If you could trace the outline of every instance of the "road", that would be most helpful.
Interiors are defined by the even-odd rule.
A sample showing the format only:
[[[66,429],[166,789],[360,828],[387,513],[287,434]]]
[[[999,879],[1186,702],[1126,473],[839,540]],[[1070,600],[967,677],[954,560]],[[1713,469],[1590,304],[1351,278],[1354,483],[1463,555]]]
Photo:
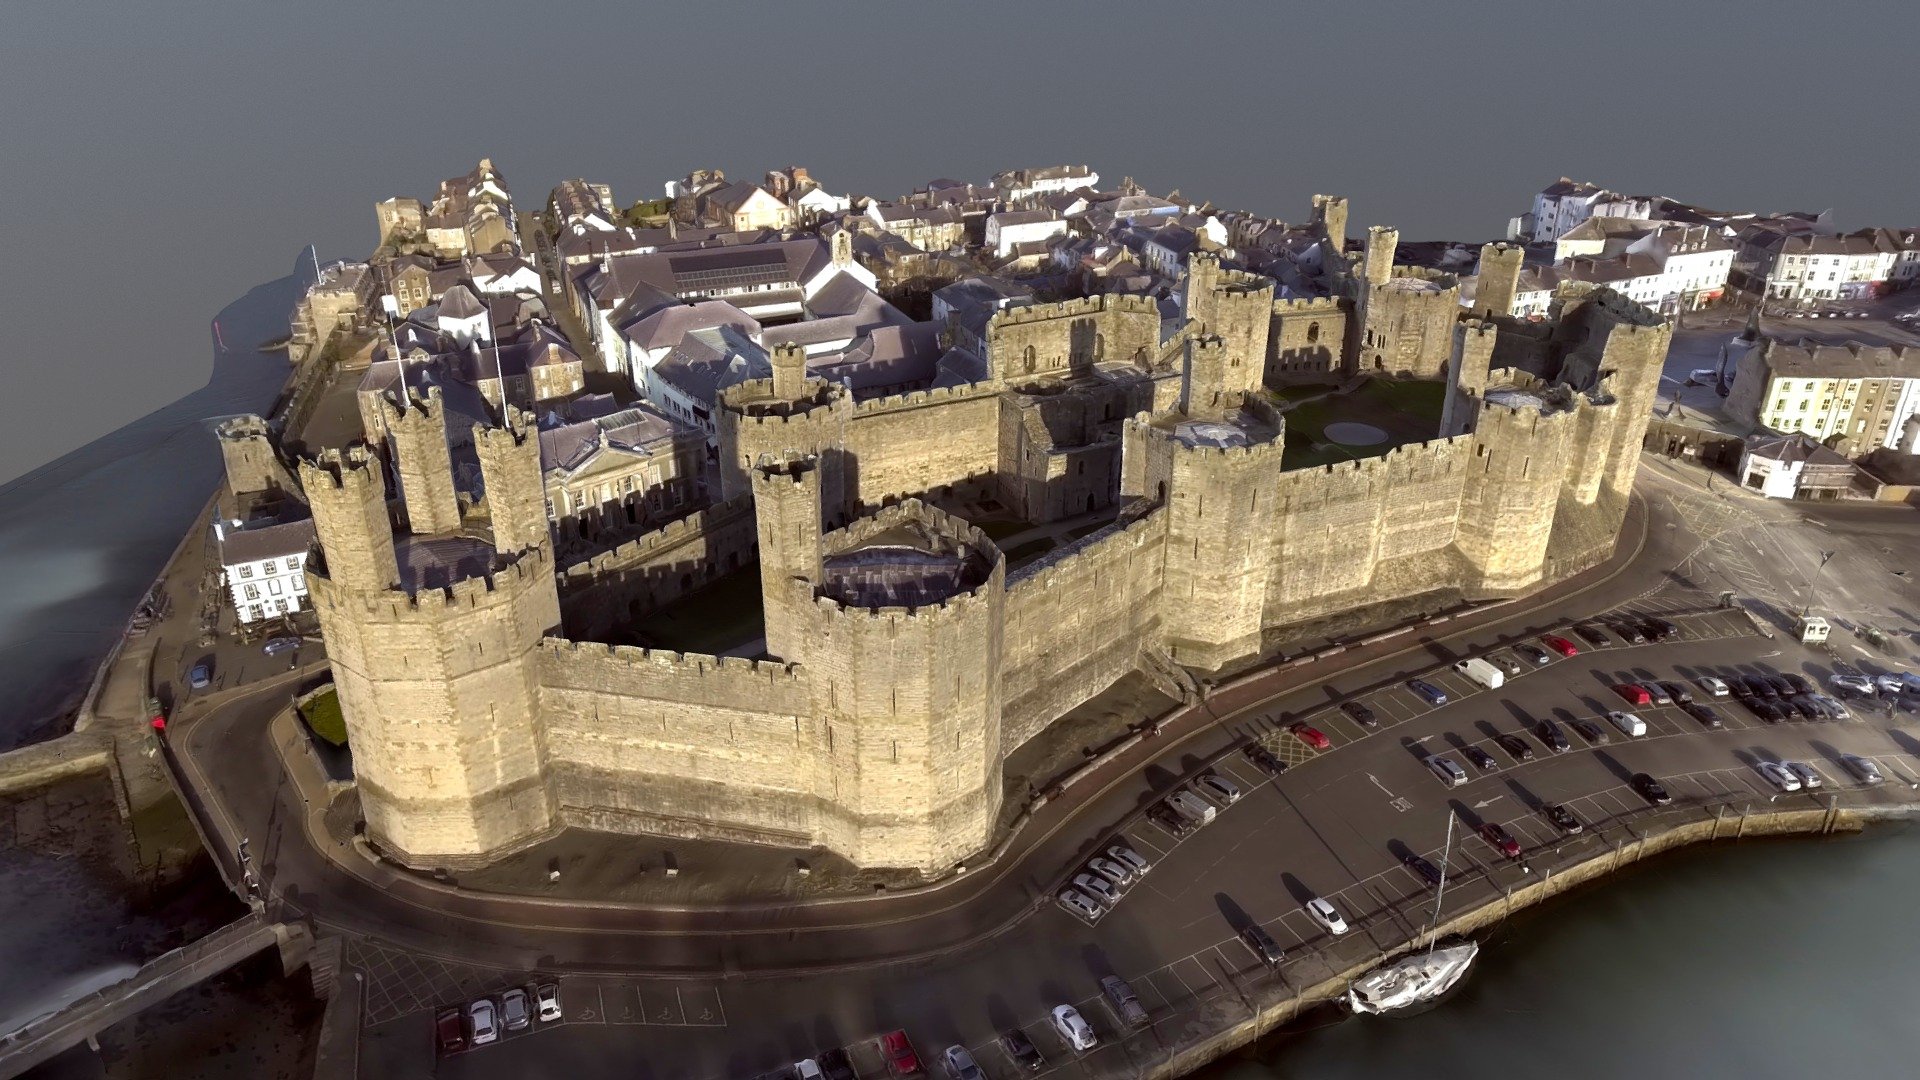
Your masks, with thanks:
[[[1533,716],[1591,716],[1612,705],[1609,684],[1636,677],[1684,677],[1768,667],[1825,679],[1833,658],[1758,635],[1744,612],[1706,610],[1721,589],[1716,546],[1742,531],[1706,511],[1742,495],[1706,492],[1685,474],[1649,471],[1641,487],[1651,513],[1648,543],[1629,569],[1599,588],[1457,632],[1417,638],[1411,651],[1314,669],[1318,681],[1205,723],[1085,801],[989,889],[962,905],[941,898],[830,912],[781,911],[713,920],[584,907],[538,908],[500,897],[435,898],[401,882],[386,888],[339,871],[300,825],[315,809],[283,782],[264,727],[284,696],[239,694],[175,730],[184,758],[203,764],[234,827],[252,837],[270,888],[285,906],[348,938],[348,962],[367,975],[365,1063],[381,1075],[434,1075],[430,1019],[435,1008],[532,978],[557,977],[569,1019],[436,1064],[439,1075],[753,1075],[799,1057],[905,1025],[930,1054],[952,1041],[978,1046],[991,1075],[1007,1071],[986,1042],[1001,1028],[1027,1025],[1044,1049],[1060,1047],[1035,1026],[1054,1003],[1087,999],[1100,973],[1127,976],[1166,1023],[1182,1023],[1188,1005],[1271,977],[1233,937],[1245,920],[1265,925],[1293,957],[1277,976],[1294,984],[1341,958],[1416,933],[1432,900],[1399,855],[1440,850],[1451,818],[1458,827],[1446,910],[1464,910],[1527,878],[1470,833],[1484,819],[1507,825],[1538,873],[1630,834],[1639,805],[1624,780],[1641,768],[1666,778],[1684,804],[1713,803],[1730,815],[1769,798],[1750,761],[1774,755],[1820,762],[1837,786],[1836,753],[1874,755],[1899,777],[1920,775],[1910,720],[1767,726],[1733,708],[1724,731],[1707,731],[1672,709],[1640,710],[1654,729],[1648,738],[1551,754],[1534,741],[1535,760],[1504,766],[1450,792],[1422,764],[1429,751],[1479,744]],[[1400,686],[1407,675],[1623,604],[1641,610],[1688,611],[1684,642],[1587,652],[1481,693],[1450,671],[1434,676],[1457,698],[1430,710]],[[1111,914],[1090,927],[1047,899],[1084,856],[1118,833],[1157,865]],[[1137,820],[1140,808],[1213,759],[1247,794],[1199,833],[1181,841]],[[1912,555],[1911,520],[1820,509],[1822,525],[1860,558],[1879,544]],[[1299,906],[1309,893],[1333,899],[1356,929],[1337,943],[1312,930]],[[1235,751],[1248,739],[1264,740],[1296,765],[1270,782]],[[1537,812],[1541,801],[1565,803],[1590,825],[1587,837],[1563,840]],[[1369,733],[1329,708],[1349,695],[1367,700],[1383,722]],[[1327,731],[1334,748],[1315,755],[1283,730],[1303,717]],[[1888,575],[1884,598],[1901,609],[1905,579]],[[1908,788],[1891,785],[1867,798],[1911,798]],[[1741,504],[1722,518],[1777,512]],[[1104,1053],[1141,1054],[1141,1045],[1113,1045]]]

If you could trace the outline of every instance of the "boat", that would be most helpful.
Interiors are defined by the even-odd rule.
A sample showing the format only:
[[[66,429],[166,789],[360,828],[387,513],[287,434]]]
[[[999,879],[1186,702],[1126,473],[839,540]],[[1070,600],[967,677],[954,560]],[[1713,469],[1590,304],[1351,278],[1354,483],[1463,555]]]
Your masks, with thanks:
[[[1457,943],[1412,953],[1376,968],[1352,983],[1345,997],[1346,1005],[1357,1014],[1381,1015],[1403,1013],[1418,1006],[1435,1002],[1453,988],[1465,975],[1478,953],[1478,945],[1469,939]]]

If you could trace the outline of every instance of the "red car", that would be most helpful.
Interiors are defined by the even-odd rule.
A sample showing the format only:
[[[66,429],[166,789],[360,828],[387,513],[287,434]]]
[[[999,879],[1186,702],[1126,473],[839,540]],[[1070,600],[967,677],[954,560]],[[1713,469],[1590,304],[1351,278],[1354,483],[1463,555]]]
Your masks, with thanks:
[[[1545,645],[1564,658],[1570,658],[1578,655],[1579,649],[1569,640],[1563,637],[1555,635],[1548,635],[1541,638]]]
[[[1489,822],[1481,826],[1480,833],[1484,839],[1508,859],[1519,859],[1522,850],[1516,839],[1498,824]]]
[[[465,1049],[467,1040],[464,1016],[459,1008],[442,1009],[436,1016],[436,1039],[438,1052],[442,1055],[453,1054]]]
[[[905,1078],[923,1075],[925,1070],[904,1030],[897,1030],[881,1036],[880,1043],[890,1076],[897,1078]]]
[[[1322,751],[1330,749],[1331,743],[1329,738],[1322,732],[1315,728],[1304,723],[1296,723],[1289,728],[1290,732],[1304,743],[1313,749]]]
[[[1617,684],[1613,689],[1625,700],[1629,703],[1636,706],[1645,706],[1651,703],[1651,693],[1645,688],[1635,683]]]

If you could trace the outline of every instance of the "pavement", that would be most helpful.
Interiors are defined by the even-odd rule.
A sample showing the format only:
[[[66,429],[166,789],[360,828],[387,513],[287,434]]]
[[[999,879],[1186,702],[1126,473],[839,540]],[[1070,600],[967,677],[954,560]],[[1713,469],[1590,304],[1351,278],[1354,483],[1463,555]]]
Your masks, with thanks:
[[[1129,978],[1156,1014],[1151,1047],[1170,1045],[1200,1007],[1278,978],[1294,985],[1416,931],[1433,901],[1399,856],[1440,851],[1454,827],[1447,912],[1482,904],[1529,877],[1471,833],[1485,819],[1510,828],[1538,874],[1633,836],[1646,811],[1624,784],[1637,769],[1660,774],[1689,812],[1740,815],[1775,805],[1750,764],[1773,755],[1818,762],[1839,789],[1838,752],[1875,756],[1894,778],[1920,777],[1912,717],[1768,726],[1731,707],[1724,730],[1709,732],[1673,709],[1643,710],[1653,734],[1553,755],[1534,740],[1534,761],[1510,762],[1456,790],[1441,788],[1423,758],[1518,729],[1522,715],[1570,720],[1612,707],[1611,682],[1774,668],[1822,680],[1841,662],[1876,671],[1911,663],[1920,597],[1900,570],[1920,553],[1910,508],[1766,504],[1706,487],[1700,471],[1656,462],[1641,475],[1647,539],[1615,574],[1216,693],[1186,727],[1170,728],[1034,825],[1018,859],[943,890],[881,901],[701,914],[435,891],[417,877],[332,846],[310,782],[285,782],[267,722],[285,705],[285,687],[231,689],[174,727],[174,748],[217,805],[223,830],[248,835],[277,908],[347,938],[347,963],[368,979],[362,1064],[373,1075],[751,1076],[832,1045],[868,1046],[875,1033],[907,1026],[929,1057],[952,1041],[976,1047],[990,1077],[1009,1072],[989,1043],[996,1030],[1025,1025],[1054,1060],[1083,1066],[1036,1026],[1053,1003],[1088,1000],[1100,973]],[[1683,642],[1586,652],[1483,692],[1445,669],[1433,677],[1456,697],[1431,710],[1403,689],[1405,678],[1620,606],[1669,613],[1688,630]],[[557,979],[567,1019],[437,1062],[430,1039],[433,1010],[516,983]],[[1054,889],[1111,838],[1122,835],[1157,866],[1112,912],[1091,926],[1051,903]],[[1204,830],[1180,839],[1142,822],[1140,812],[1182,779],[1214,766],[1246,794]],[[1897,632],[1891,656],[1838,632],[1831,652],[1806,650],[1767,623],[1790,609],[1797,590],[1837,617],[1852,604]],[[1294,957],[1275,974],[1257,965],[1233,935],[1246,920],[1262,923]],[[1307,923],[1299,905],[1308,893],[1332,899],[1356,930],[1334,941]],[[1537,812],[1542,802],[1564,803],[1589,824],[1586,838],[1563,839]],[[1257,772],[1237,750],[1257,739],[1294,764],[1278,781]],[[1383,721],[1379,731],[1361,730],[1331,705],[1354,696],[1366,700]],[[1332,750],[1313,753],[1286,731],[1303,718],[1331,736]],[[1817,580],[1795,581],[1814,543],[1838,552]],[[1913,793],[1897,781],[1848,799],[1900,803]],[[1137,1039],[1113,1041],[1121,1062],[1142,1060]],[[1714,610],[1721,591],[1733,591],[1746,609]]]

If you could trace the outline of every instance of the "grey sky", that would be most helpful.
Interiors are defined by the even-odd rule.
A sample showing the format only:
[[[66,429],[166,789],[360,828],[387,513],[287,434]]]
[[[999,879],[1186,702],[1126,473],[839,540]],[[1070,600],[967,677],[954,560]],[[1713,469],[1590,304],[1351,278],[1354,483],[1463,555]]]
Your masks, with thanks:
[[[89,3],[11,5],[0,49],[0,181],[9,257],[0,261],[0,354],[12,408],[0,432],[0,483],[197,387],[209,373],[208,318],[253,285],[284,274],[299,247],[313,241],[325,257],[362,256],[373,242],[372,202],[394,193],[419,195],[490,155],[527,204],[567,175],[608,181],[623,202],[658,193],[660,181],[703,165],[746,176],[796,162],[834,189],[893,195],[937,175],[980,179],[1003,167],[1084,160],[1108,176],[1299,220],[1316,190],[1349,195],[1355,224],[1396,223],[1409,239],[1493,236],[1541,184],[1565,173],[1612,186],[1755,210],[1835,207],[1840,224],[1914,224],[1915,93],[1908,75],[1920,14],[1910,3],[1751,3],[1698,13],[1669,3],[983,3],[413,4]]]

